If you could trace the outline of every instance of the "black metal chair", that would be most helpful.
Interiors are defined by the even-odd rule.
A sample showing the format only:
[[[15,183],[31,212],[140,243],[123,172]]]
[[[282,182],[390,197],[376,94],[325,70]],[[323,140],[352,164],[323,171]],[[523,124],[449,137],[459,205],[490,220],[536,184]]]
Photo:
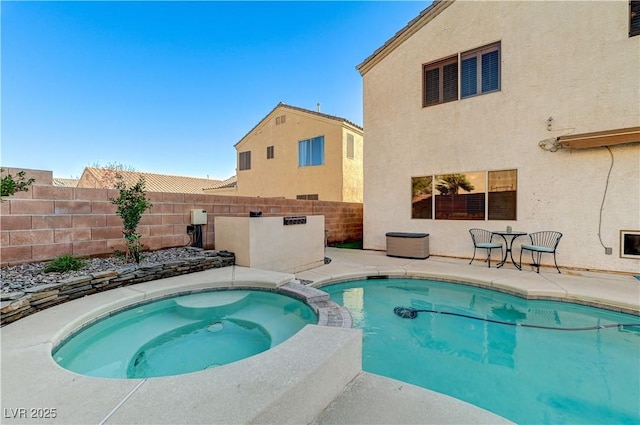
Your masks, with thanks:
[[[492,249],[500,248],[501,252],[501,257],[502,259],[503,247],[502,243],[492,242],[493,233],[487,230],[477,228],[469,229],[471,235],[474,247],[474,252],[470,264],[472,263],[475,257],[476,253],[476,249],[480,248],[487,250],[487,259],[488,267],[490,267],[490,261],[491,253]]]
[[[555,231],[541,231],[539,232],[535,232],[528,235],[531,240],[531,244],[521,244],[520,263],[520,267],[522,267],[522,253],[526,250],[531,251],[532,261],[532,265],[537,266],[537,273],[539,273],[539,269],[540,267],[542,254],[548,253],[553,254],[553,257],[556,268],[560,274],[556,259],[556,249],[562,236],[562,233]]]

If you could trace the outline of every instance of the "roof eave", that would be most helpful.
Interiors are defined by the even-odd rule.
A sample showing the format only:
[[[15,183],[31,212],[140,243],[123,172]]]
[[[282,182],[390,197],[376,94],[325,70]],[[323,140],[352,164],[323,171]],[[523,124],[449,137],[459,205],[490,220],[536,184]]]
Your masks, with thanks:
[[[452,4],[455,0],[435,0],[432,4],[421,12],[418,16],[408,23],[405,27],[400,30],[382,46],[374,51],[374,53],[368,57],[360,64],[355,67],[360,73],[362,77],[372,68],[392,52],[400,45],[437,16],[444,10]]]

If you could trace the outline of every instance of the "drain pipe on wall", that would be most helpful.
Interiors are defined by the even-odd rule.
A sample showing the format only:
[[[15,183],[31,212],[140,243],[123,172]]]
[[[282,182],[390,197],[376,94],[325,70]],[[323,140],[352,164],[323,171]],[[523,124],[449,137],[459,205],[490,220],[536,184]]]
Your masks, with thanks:
[[[603,242],[601,236],[602,218],[602,214],[607,193],[611,173],[614,163],[614,157],[611,150],[608,146],[605,146],[609,153],[611,157],[611,162],[607,176],[605,188],[599,214],[599,224],[598,235],[600,242],[602,246],[605,250],[605,255],[612,255],[612,247],[606,247]]]

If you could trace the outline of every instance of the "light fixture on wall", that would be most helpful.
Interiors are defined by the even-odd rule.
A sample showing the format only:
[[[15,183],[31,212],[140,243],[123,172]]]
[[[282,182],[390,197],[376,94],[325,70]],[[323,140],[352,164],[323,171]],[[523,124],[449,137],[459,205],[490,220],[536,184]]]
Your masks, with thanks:
[[[555,152],[562,148],[562,146],[560,142],[558,137],[552,137],[543,140],[538,143],[538,145],[541,149],[546,150],[551,152]]]

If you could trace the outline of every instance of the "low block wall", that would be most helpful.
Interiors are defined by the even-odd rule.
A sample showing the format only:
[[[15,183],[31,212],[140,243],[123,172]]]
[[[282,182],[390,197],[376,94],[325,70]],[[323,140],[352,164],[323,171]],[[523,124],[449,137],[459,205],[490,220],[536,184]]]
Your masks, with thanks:
[[[20,192],[2,200],[0,222],[0,262],[2,266],[29,262],[49,260],[65,254],[76,256],[108,255],[125,248],[122,236],[122,220],[116,213],[116,207],[108,200],[118,196],[118,190],[62,187],[52,186],[46,179],[42,179],[46,184],[35,184],[26,192]],[[264,216],[324,215],[329,244],[362,239],[363,204],[324,201],[294,200],[279,198],[259,198],[216,195],[147,192],[154,207],[144,214],[138,230],[145,249],[152,250],[191,245],[191,239],[185,228],[191,223],[191,209],[201,209],[207,211],[207,224],[203,226],[203,244],[205,249],[214,249],[215,234],[214,219],[218,216],[248,216],[250,211],[261,210]]]
[[[83,276],[71,277],[52,284],[46,284],[26,289],[22,292],[11,294],[15,299],[8,301],[3,301],[0,311],[0,327],[11,323],[21,318],[61,303],[103,291],[133,284],[201,271],[213,268],[219,268],[233,265],[236,258],[232,255],[225,255],[219,254],[215,251],[204,251],[203,256],[157,264],[143,265],[139,267],[132,265],[120,269],[94,273]]]

